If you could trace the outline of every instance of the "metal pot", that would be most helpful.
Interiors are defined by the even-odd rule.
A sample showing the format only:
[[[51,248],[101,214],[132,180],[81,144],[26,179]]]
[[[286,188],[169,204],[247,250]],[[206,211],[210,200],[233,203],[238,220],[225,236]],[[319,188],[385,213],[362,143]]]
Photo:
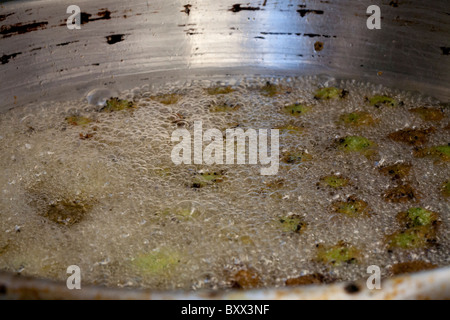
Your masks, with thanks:
[[[450,11],[447,0],[435,0],[427,2],[416,0],[397,0],[359,1],[346,0],[326,1],[283,1],[257,0],[238,5],[234,0],[159,0],[126,2],[118,0],[76,1],[76,5],[81,9],[81,28],[70,29],[65,21],[72,15],[66,11],[75,1],[61,0],[40,0],[36,1],[2,1],[0,19],[1,64],[0,113],[19,105],[48,100],[63,100],[83,97],[93,89],[107,88],[119,91],[147,84],[208,79],[220,80],[238,76],[267,75],[274,76],[295,75],[316,75],[363,80],[401,89],[418,91],[447,104],[450,100]],[[450,298],[450,270],[445,270],[404,278],[387,284],[385,294],[362,293],[353,298],[418,298],[423,297]],[[9,298],[24,297],[19,294],[35,287],[36,298],[75,297],[57,285],[30,279],[26,280],[3,274],[0,278],[0,293]],[[307,297],[352,298],[342,293],[343,285],[285,291],[281,294],[276,290],[242,293],[237,296],[227,294],[215,296],[221,298],[302,298]],[[195,294],[178,295],[168,294],[154,295],[106,290],[103,297],[168,298],[209,297]],[[370,30],[367,26],[368,8],[373,3],[381,8],[381,29]],[[401,295],[396,288],[400,282],[410,293]],[[93,289],[86,292],[84,297],[92,297]]]

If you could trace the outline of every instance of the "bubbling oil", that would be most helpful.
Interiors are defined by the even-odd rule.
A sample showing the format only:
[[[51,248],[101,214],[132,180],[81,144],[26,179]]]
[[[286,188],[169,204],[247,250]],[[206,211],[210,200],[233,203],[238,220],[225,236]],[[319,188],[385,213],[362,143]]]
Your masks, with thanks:
[[[319,77],[302,78],[247,78],[218,83],[196,82],[158,87],[147,86],[121,93],[118,98],[134,102],[133,109],[107,113],[85,101],[49,102],[13,109],[0,116],[0,270],[48,279],[65,280],[67,267],[73,265],[81,267],[83,283],[116,287],[132,287],[168,290],[228,289],[235,286],[235,273],[241,270],[249,270],[258,275],[258,287],[283,287],[287,279],[320,273],[335,281],[352,281],[367,277],[367,266],[378,265],[388,277],[390,266],[402,262],[421,260],[440,267],[449,265],[449,200],[442,191],[442,185],[450,179],[449,161],[430,157],[417,157],[417,148],[388,138],[392,133],[405,128],[434,128],[423,147],[444,146],[450,142],[449,110],[430,98],[360,82],[331,80],[325,84]],[[300,152],[308,155],[307,160],[294,163],[282,162],[277,176],[261,176],[259,165],[174,165],[171,159],[173,131],[181,127],[191,129],[195,121],[202,121],[205,129],[225,130],[238,127],[246,129],[301,128],[281,131],[281,153]],[[425,248],[389,250],[385,238],[402,228],[396,215],[415,207],[422,207],[439,214],[439,227],[433,244]],[[318,247],[335,245],[344,242],[360,251],[356,263],[328,264],[318,258]],[[376,154],[368,156],[357,152],[344,152],[335,146],[341,138],[351,136],[364,136],[375,143]],[[337,201],[345,202],[353,196],[368,204],[370,216],[356,218],[342,216],[332,208]],[[411,172],[400,182],[380,173],[381,167],[398,163],[411,164]],[[388,201],[384,195],[398,184],[409,184],[416,196],[405,201]],[[374,121],[369,125],[349,126],[339,120],[344,114],[366,112]],[[315,99],[316,91],[325,85],[345,89],[347,96],[326,100]],[[291,216],[299,217],[307,228],[299,233],[281,226],[280,220]],[[365,98],[383,94],[403,103],[396,106],[374,106]],[[350,183],[337,189],[320,184],[323,178],[332,175],[345,177]],[[441,112],[440,121],[429,121],[410,110],[423,107]],[[297,117],[282,111],[285,107],[296,103],[307,106],[307,111]],[[194,183],[206,173],[221,176],[200,187]],[[213,106],[226,106],[218,112],[212,112]],[[70,122],[71,116],[85,121]]]

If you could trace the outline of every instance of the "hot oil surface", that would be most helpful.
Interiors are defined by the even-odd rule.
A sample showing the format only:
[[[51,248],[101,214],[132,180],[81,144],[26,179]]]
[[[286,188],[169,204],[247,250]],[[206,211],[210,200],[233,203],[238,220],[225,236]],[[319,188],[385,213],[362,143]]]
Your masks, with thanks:
[[[316,96],[322,84],[319,78],[235,79],[231,84],[193,83],[155,88],[146,87],[123,93],[119,98],[134,102],[132,108],[107,113],[82,101],[52,102],[12,110],[0,116],[0,269],[40,277],[65,280],[67,266],[81,266],[83,282],[110,286],[151,288],[160,290],[177,289],[219,289],[243,286],[238,274],[244,270],[256,276],[250,287],[284,286],[287,279],[320,272],[332,281],[367,278],[367,266],[379,265],[387,276],[390,265],[419,260],[439,266],[448,266],[449,248],[449,199],[445,192],[445,184],[450,178],[448,159],[426,149],[436,146],[446,146],[450,141],[448,109],[427,98],[355,81],[336,81],[333,86],[347,91],[330,99]],[[266,177],[260,175],[260,166],[242,165],[224,166],[176,166],[171,162],[172,132],[181,127],[192,131],[193,122],[201,120],[205,129],[281,129],[281,160],[279,175]],[[405,228],[396,216],[418,206],[439,214],[439,225],[432,243],[421,248],[389,249],[387,237]],[[357,258],[338,263],[324,259],[319,250],[344,243],[358,251]],[[407,129],[424,130],[425,140],[405,138],[396,131]],[[411,166],[408,173],[397,175],[382,169],[396,163]],[[361,141],[344,140],[349,137],[364,137],[374,144],[361,151],[355,151]],[[369,98],[382,95],[388,96],[398,103],[376,103]],[[413,195],[396,192],[398,187],[408,187]],[[411,109],[436,110],[435,117],[424,115],[424,111]]]

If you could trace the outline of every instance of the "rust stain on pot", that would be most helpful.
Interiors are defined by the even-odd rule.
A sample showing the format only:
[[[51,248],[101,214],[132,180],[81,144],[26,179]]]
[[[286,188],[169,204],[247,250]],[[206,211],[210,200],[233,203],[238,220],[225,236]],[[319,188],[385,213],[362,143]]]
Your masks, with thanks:
[[[3,25],[0,29],[0,34],[2,34],[4,38],[9,37],[13,35],[19,34],[23,34],[34,31],[45,29],[48,24],[49,23],[45,21],[43,22],[38,22],[34,21],[33,23],[25,24],[20,23],[12,25]]]
[[[391,6],[395,8],[399,7],[399,1],[397,0],[393,0],[388,4]]]
[[[105,9],[106,10],[100,11],[97,14],[97,18],[92,18],[92,14],[90,14],[85,12],[81,12],[81,24],[85,24],[90,22],[102,20],[110,20],[111,18],[111,13],[110,11]]]
[[[234,4],[232,8],[228,11],[234,12],[232,13],[237,13],[243,11],[257,11],[261,10],[260,7],[242,7],[242,5],[240,4]]]
[[[194,35],[198,35],[202,34],[201,32],[197,32],[197,29],[193,28],[188,29],[183,31],[187,33],[186,34],[191,36]]]
[[[324,43],[319,41],[315,43],[314,46],[315,51],[318,52],[322,51],[324,47]]]
[[[15,53],[8,55],[2,55],[4,56],[0,57],[0,61],[2,65],[9,63],[10,60],[23,53],[21,52],[17,52],[19,53]]]
[[[114,35],[106,36],[107,42],[109,45],[113,45],[117,43],[121,42],[125,40],[125,34],[116,34]]]
[[[180,11],[184,13],[185,13],[189,16],[191,11],[192,5],[188,4],[184,6],[184,10]]]
[[[269,32],[261,32],[262,35],[293,35],[293,33],[285,33]]]
[[[306,37],[311,37],[309,38],[319,37],[322,35],[318,34],[314,34],[308,33],[303,35]]]
[[[440,49],[442,50],[442,54],[445,55],[450,55],[450,47],[441,47]]]
[[[6,285],[2,284],[0,284],[0,295],[6,295],[7,293],[7,289]]]
[[[86,12],[82,12],[80,13],[81,17],[81,24],[88,24],[86,23],[102,20],[108,20],[112,19],[112,15],[111,17],[112,12],[106,9],[99,9],[102,11],[100,11],[95,15],[97,16],[93,18],[93,14],[88,13]],[[59,26],[66,26],[66,21],[59,21],[62,22]]]
[[[191,32],[186,32],[186,34],[190,36],[202,34],[203,33]]]
[[[302,36],[312,38],[318,37],[331,38],[337,38],[337,36],[315,34],[309,33],[301,34],[303,33],[293,33],[275,32],[262,32],[259,34],[266,36],[277,36],[281,35],[290,36],[294,35],[299,37]]]
[[[300,14],[301,17],[305,17],[307,15],[312,14],[323,15],[324,13],[324,11],[322,10],[314,10],[304,9],[300,9],[296,11]]]
[[[424,271],[434,270],[438,268],[438,266],[424,261],[415,261],[403,263],[396,264],[391,267],[391,272],[394,276],[398,275],[402,275],[421,272]]]
[[[358,294],[361,290],[361,289],[357,284],[353,283],[351,283],[344,288],[345,292],[351,295]]]
[[[78,43],[79,41],[77,40],[75,41],[68,42],[57,44],[56,46],[60,47],[62,46],[66,46],[74,43]]]
[[[0,15],[0,21],[3,21],[8,17],[12,15],[14,15],[14,13],[7,13],[9,14]]]

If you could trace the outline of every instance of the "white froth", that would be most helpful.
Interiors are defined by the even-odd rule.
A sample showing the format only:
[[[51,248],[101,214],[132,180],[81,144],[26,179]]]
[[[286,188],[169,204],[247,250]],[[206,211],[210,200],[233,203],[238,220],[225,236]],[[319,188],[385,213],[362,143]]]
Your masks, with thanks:
[[[271,79],[234,79],[235,93],[215,96],[208,95],[201,83],[192,83],[182,88],[170,86],[150,90],[148,86],[122,93],[120,97],[135,100],[137,108],[131,112],[98,113],[95,108],[80,100],[61,103],[46,102],[39,105],[13,109],[0,117],[0,269],[40,277],[65,280],[67,266],[77,265],[82,269],[84,282],[109,286],[128,286],[158,289],[217,289],[230,287],[230,274],[243,267],[255,269],[266,287],[283,286],[286,279],[308,273],[329,273],[339,280],[355,280],[366,276],[367,266],[378,265],[384,269],[393,264],[412,260],[416,257],[440,266],[448,265],[450,242],[448,231],[450,226],[449,201],[442,196],[439,188],[450,176],[449,164],[414,157],[412,148],[389,140],[389,134],[405,127],[425,128],[433,126],[438,130],[430,137],[429,146],[444,145],[450,142],[449,124],[449,111],[445,109],[445,119],[439,123],[427,123],[407,110],[434,103],[427,98],[355,81],[343,81],[332,84],[351,92],[345,100],[315,101],[314,94],[321,82],[316,78]],[[244,128],[268,129],[294,122],[306,128],[300,135],[282,136],[282,150],[299,149],[308,151],[314,159],[298,166],[282,165],[277,177],[263,177],[256,166],[174,166],[171,161],[171,134],[178,127],[174,120],[181,116],[187,127],[202,119],[204,128],[226,129],[238,125]],[[393,164],[400,160],[414,165],[409,180],[422,196],[417,203],[393,204],[385,201],[381,195],[393,184],[391,179],[380,174],[376,162],[358,154],[344,154],[332,147],[336,139],[352,135],[362,135],[378,143],[379,162]],[[385,236],[398,230],[397,214],[418,205],[439,213],[442,223],[438,237],[439,246],[432,249],[389,253],[385,245]],[[359,248],[365,255],[359,264],[332,268],[315,262],[317,244],[333,245],[343,240]],[[90,205],[84,219],[70,227],[58,225],[41,215],[46,205],[69,199],[81,199]],[[144,274],[135,265],[136,259],[144,254],[168,248],[179,256],[181,263],[159,275]],[[344,200],[352,195],[366,201],[375,215],[365,219],[340,219],[329,209],[336,200]],[[340,115],[356,111],[368,111],[381,122],[376,126],[353,129],[337,124]],[[282,233],[272,222],[290,214],[302,215],[309,226],[303,235]],[[202,169],[211,172],[225,170],[226,181],[197,190],[191,187],[194,174]],[[398,108],[375,108],[364,101],[364,97],[375,94],[388,94],[406,103]],[[337,190],[316,187],[322,177],[337,173],[349,178],[353,185]],[[295,88],[290,94],[265,98],[258,89],[268,81]],[[297,102],[313,106],[311,112],[294,119],[279,111],[282,107]],[[166,106],[148,98],[157,94],[178,92],[183,97],[177,104]],[[241,105],[239,110],[228,113],[212,113],[208,111],[211,104],[224,103]],[[79,114],[96,120],[85,127],[68,125],[65,117]],[[193,207],[198,213],[191,219],[182,219],[164,212]],[[275,190],[265,185],[282,179],[285,185]],[[96,133],[91,139],[80,140],[80,134]]]

